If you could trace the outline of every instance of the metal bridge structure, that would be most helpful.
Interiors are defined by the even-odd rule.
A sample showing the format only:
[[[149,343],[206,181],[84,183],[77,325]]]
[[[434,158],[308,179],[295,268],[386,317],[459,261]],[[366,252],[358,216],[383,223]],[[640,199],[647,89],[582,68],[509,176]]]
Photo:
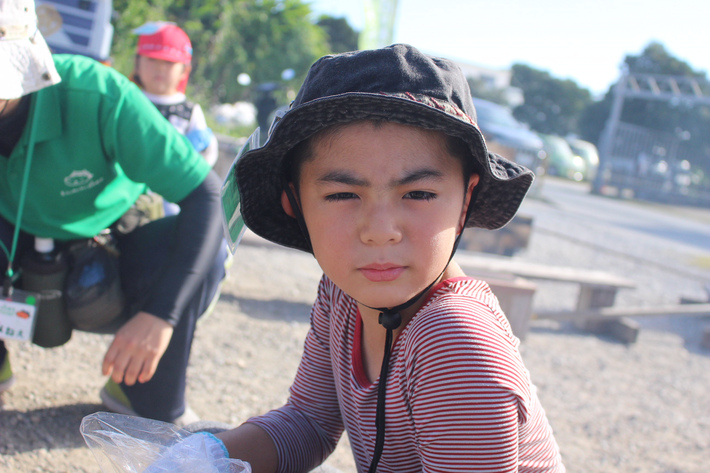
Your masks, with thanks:
[[[673,104],[692,106],[699,105],[710,105],[710,82],[695,77],[631,73],[624,69],[619,80],[614,86],[612,108],[599,143],[600,167],[592,186],[592,192],[598,194],[607,193],[608,188],[614,189],[618,195],[677,203],[694,204],[710,206],[710,193],[706,191],[689,192],[689,175],[684,174],[684,162],[682,158],[688,154],[685,150],[689,132],[667,133],[621,122],[621,118],[625,99],[638,99],[667,102]],[[651,168],[654,164],[665,163],[668,169]]]

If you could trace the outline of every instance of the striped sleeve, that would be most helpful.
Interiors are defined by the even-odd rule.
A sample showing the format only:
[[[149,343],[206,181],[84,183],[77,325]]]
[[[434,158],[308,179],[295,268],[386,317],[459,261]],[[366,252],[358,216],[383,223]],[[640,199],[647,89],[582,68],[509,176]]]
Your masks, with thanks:
[[[485,294],[476,296],[449,294],[440,298],[426,310],[426,316],[415,319],[405,345],[404,364],[400,379],[402,388],[409,404],[423,472],[473,471],[480,472],[529,472],[556,471],[560,464],[559,454],[546,418],[538,402],[517,348],[518,340],[512,336],[507,323],[494,298]],[[482,291],[489,291],[486,286],[481,286]]]
[[[321,281],[317,299],[311,311],[311,325],[306,338],[304,350],[296,376],[290,390],[289,400],[285,406],[249,420],[265,429],[269,434],[276,445],[279,457],[279,472],[307,472],[320,464],[332,453],[343,431],[343,426],[336,392],[333,368],[330,361],[329,324],[329,291]]]
[[[490,324],[496,322],[484,314],[489,308],[463,298],[455,303],[438,303],[412,331],[407,343],[406,390],[410,402],[414,427],[419,443],[423,471],[438,472],[463,471],[492,472],[517,472],[518,442],[518,421],[526,416],[526,406],[522,403],[525,387],[509,380],[518,377],[517,363],[504,341],[487,336],[492,330]]]

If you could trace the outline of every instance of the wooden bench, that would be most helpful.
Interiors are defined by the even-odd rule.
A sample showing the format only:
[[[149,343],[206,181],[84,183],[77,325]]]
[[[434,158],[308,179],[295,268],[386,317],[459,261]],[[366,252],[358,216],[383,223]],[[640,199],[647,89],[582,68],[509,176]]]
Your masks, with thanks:
[[[599,317],[593,312],[590,316],[589,311],[613,306],[618,290],[636,288],[636,282],[604,271],[560,266],[556,266],[520,261],[514,259],[486,257],[460,249],[453,258],[467,274],[486,281],[500,279],[506,275],[528,279],[543,280],[578,284],[580,288],[574,312],[566,312],[579,328],[598,333],[609,333],[628,343],[633,343],[636,339],[639,328],[637,323],[628,318],[607,316]],[[555,312],[535,311],[534,318],[559,318],[559,313]]]
[[[588,322],[599,322],[608,333],[625,342],[632,343],[636,340],[639,329],[637,323],[628,317],[666,316],[705,317],[710,316],[710,303],[699,303],[697,304],[683,304],[648,307],[605,307],[574,312],[566,311],[551,311],[535,313],[534,317],[563,321],[568,320],[577,320],[581,317]],[[710,349],[710,324],[704,330],[700,344],[706,349]]]
[[[618,289],[633,289],[637,285],[630,280],[607,272],[577,268],[547,265],[518,261],[508,258],[483,256],[459,249],[454,258],[466,273],[488,282],[494,293],[501,301],[501,306],[508,316],[508,310],[517,311],[509,316],[513,330],[522,341],[526,333],[530,319],[545,319],[561,321],[573,321],[578,327],[591,332],[608,334],[626,343],[635,343],[640,329],[639,324],[632,318],[652,316],[710,316],[710,302],[697,301],[672,305],[649,307],[613,307]],[[526,307],[532,307],[531,300],[529,305],[521,304],[521,298],[528,297],[532,298],[530,286],[521,285],[519,279],[510,282],[510,278],[520,278],[575,283],[581,286],[574,310],[537,311],[533,310],[526,311]],[[710,350],[710,323],[702,333],[701,346]]]

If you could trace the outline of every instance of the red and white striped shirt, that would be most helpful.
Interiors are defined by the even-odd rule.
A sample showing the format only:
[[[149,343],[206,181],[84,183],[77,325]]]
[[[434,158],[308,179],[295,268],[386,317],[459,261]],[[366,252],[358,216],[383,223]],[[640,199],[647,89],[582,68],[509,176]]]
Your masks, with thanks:
[[[487,283],[470,278],[456,278],[441,282],[435,287],[432,295],[397,337],[393,345],[386,389],[386,437],[378,472],[565,472],[557,444],[518,350],[519,344]],[[258,424],[268,432],[276,444],[279,455],[279,473],[308,471],[321,463],[332,452],[343,430],[347,429],[358,471],[367,471],[373,456],[376,432],[377,380],[370,383],[365,373],[361,353],[361,321],[356,302],[324,276],[320,284],[317,299],[311,311],[311,326],[306,339],[304,353],[286,405],[249,421]]]

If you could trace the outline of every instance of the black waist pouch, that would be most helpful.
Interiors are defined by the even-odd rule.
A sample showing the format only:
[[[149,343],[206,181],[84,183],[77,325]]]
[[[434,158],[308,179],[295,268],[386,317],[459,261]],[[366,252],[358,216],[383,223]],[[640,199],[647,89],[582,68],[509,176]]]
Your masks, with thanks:
[[[68,317],[75,328],[84,331],[106,333],[111,333],[120,326],[125,306],[125,298],[121,287],[119,265],[119,254],[112,236],[107,232],[96,237],[70,244],[68,249],[69,269],[65,281],[65,304]]]

